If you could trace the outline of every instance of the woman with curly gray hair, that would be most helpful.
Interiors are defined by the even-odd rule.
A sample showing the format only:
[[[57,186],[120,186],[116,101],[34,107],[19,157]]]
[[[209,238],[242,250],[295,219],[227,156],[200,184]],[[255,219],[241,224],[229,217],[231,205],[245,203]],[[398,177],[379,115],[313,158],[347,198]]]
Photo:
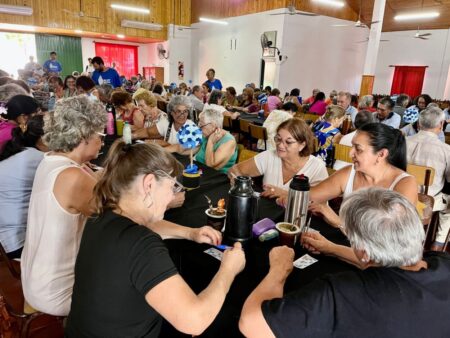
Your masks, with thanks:
[[[196,125],[192,120],[188,119],[192,106],[191,100],[187,96],[177,95],[170,100],[167,107],[169,119],[160,121],[156,124],[148,128],[143,128],[134,132],[132,136],[135,139],[141,139],[145,138],[150,139],[152,143],[157,143],[165,148],[168,152],[176,152],[182,154],[188,154],[189,150],[183,149],[179,144],[177,138],[177,133],[185,124],[192,125]],[[195,152],[199,149],[193,151]]]
[[[39,311],[59,316],[65,316],[69,313],[74,277],[74,267],[82,232],[87,218],[92,212],[93,208],[91,200],[96,179],[82,164],[97,157],[102,144],[107,117],[101,104],[90,100],[85,96],[77,96],[56,102],[55,110],[46,116],[44,122],[44,135],[43,140],[51,152],[46,153],[36,172],[30,200],[27,230],[21,264],[23,289],[26,301],[31,307]]]

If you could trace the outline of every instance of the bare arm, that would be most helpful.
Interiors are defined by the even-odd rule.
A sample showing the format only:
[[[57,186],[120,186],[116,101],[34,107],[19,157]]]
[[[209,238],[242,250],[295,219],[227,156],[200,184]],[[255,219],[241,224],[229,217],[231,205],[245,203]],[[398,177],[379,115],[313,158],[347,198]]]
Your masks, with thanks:
[[[269,272],[263,280],[249,296],[243,306],[239,323],[239,328],[244,335],[249,338],[274,338],[275,336],[264,318],[261,307],[264,301],[283,297],[283,289],[286,280],[293,268],[294,251],[285,246],[272,249],[269,255],[270,263],[270,268]]]
[[[147,138],[152,139],[158,139],[162,137],[159,132],[156,126],[154,125],[148,128],[142,128],[134,131],[132,135],[133,139],[143,139]]]
[[[312,187],[310,191],[310,200],[318,203],[322,203],[342,195],[349,177],[352,166],[348,166],[341,169],[337,171],[332,175],[318,184]]]
[[[139,110],[136,110],[133,115],[133,124],[136,130],[142,129],[144,127],[144,123],[145,117],[143,113]]]
[[[217,315],[223,303],[231,285],[235,277],[245,266],[245,257],[241,247],[240,243],[236,243],[233,249],[225,251],[219,270],[210,283],[200,294],[196,295],[179,275],[172,276],[157,285],[148,292],[145,297],[147,302],[151,306],[177,329],[182,332],[194,335],[200,335],[212,322]]]
[[[218,147],[216,151],[213,150],[214,146],[213,140],[211,139],[212,135],[208,139],[205,156],[206,165],[215,169],[220,169],[225,166],[233,154],[235,150],[236,146],[236,142],[233,140],[228,141]]]
[[[53,192],[59,204],[67,211],[74,214],[81,213],[84,215],[89,216],[93,213],[94,207],[92,198],[93,196],[93,188],[97,182],[96,178],[80,168],[71,167],[62,171],[58,176],[53,187]]]
[[[253,158],[251,158],[247,160],[236,164],[231,168],[230,167],[229,173],[233,174],[237,176],[241,175],[252,176],[250,177],[260,176],[261,174],[259,171]]]
[[[402,179],[395,185],[395,186],[393,190],[398,192],[404,196],[414,205],[416,205],[418,200],[418,188],[417,183],[414,177],[406,177]]]

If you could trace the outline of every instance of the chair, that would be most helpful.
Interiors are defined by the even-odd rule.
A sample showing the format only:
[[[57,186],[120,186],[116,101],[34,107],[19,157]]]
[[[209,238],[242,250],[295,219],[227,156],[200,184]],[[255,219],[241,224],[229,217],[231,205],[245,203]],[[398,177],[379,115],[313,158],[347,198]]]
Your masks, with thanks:
[[[230,116],[224,116],[223,123],[223,129],[224,129],[231,132],[232,130],[232,120]]]
[[[434,197],[424,194],[420,193],[418,195],[418,204],[416,205],[416,209],[420,215],[421,221],[424,227],[425,233],[424,249],[428,248],[432,242],[435,235],[437,223],[436,220],[437,213],[433,213],[434,201]]]
[[[252,158],[258,154],[257,152],[250,150],[246,149],[242,144],[238,144],[238,163],[242,162],[248,159]]]
[[[267,150],[267,131],[265,127],[259,126],[252,124],[249,125],[249,130],[250,136],[252,139],[263,140],[264,142],[264,150]]]
[[[312,123],[316,122],[316,121],[320,116],[316,114],[306,113],[303,114],[303,119],[306,121],[311,121]]]
[[[165,101],[157,100],[157,108],[167,113],[167,103]]]
[[[427,195],[429,186],[431,185],[434,179],[435,172],[434,168],[430,167],[423,166],[411,164],[407,164],[407,170],[406,170],[410,175],[414,176],[419,186],[424,187],[423,192],[423,193]]]
[[[351,160],[350,153],[351,147],[349,146],[339,144],[335,144],[334,147],[335,148],[334,153],[334,159],[335,161],[338,160],[346,162],[352,163],[352,158]]]
[[[250,121],[243,119],[239,119],[239,140],[241,140],[241,136],[244,136],[245,139],[248,140],[251,149],[251,142],[249,139],[249,129]]]

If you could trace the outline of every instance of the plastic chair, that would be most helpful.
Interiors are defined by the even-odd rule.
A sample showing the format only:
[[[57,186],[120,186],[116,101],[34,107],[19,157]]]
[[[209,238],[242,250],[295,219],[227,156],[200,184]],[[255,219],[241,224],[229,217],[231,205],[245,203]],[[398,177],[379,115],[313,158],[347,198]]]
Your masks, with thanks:
[[[252,124],[249,125],[249,130],[250,136],[252,139],[263,140],[264,142],[264,150],[267,150],[267,131],[265,127],[260,126]]]

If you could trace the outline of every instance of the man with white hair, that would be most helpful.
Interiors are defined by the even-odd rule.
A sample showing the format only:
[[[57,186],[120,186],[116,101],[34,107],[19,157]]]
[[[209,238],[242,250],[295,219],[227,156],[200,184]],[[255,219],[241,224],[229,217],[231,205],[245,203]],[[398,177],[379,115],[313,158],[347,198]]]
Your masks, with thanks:
[[[428,253],[423,257],[422,242],[425,236],[422,224],[414,206],[404,197],[397,192],[381,188],[370,188],[356,191],[344,201],[340,214],[344,222],[344,228],[352,248],[360,262],[365,265],[366,270],[356,270],[326,275],[298,290],[283,295],[284,283],[293,269],[294,251],[286,246],[273,248],[269,255],[270,267],[267,275],[247,299],[243,307],[239,324],[240,330],[248,338],[293,337],[445,337],[450,333],[450,308],[447,303],[450,296],[449,280],[450,262],[448,255]],[[330,255],[340,246],[329,241],[318,232],[307,232],[302,235],[302,244],[311,251]]]
[[[450,227],[450,214],[448,208],[449,196],[441,192],[446,181],[450,181],[450,146],[439,140],[438,136],[442,131],[445,118],[444,113],[439,107],[431,106],[423,110],[419,116],[419,129],[418,133],[406,139],[407,145],[407,155],[408,163],[431,167],[435,169],[435,173],[434,180],[428,191],[429,195],[434,196],[435,201],[434,210],[440,210],[439,217],[440,223],[435,242],[431,249],[439,249],[443,245]]]
[[[351,101],[352,97],[351,93],[342,91],[338,93],[337,100],[337,105],[342,107],[345,110],[346,114],[351,116],[352,123],[354,123],[356,115],[359,112],[356,108],[351,105]]]

